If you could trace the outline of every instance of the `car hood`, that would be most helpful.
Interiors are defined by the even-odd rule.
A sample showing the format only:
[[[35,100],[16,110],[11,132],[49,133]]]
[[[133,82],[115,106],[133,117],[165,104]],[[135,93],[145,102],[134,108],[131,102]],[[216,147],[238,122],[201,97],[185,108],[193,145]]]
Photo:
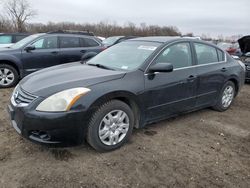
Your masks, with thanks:
[[[250,34],[249,36],[245,36],[239,39],[238,41],[240,48],[242,52],[242,53],[246,54],[244,53],[250,52]]]
[[[13,43],[10,43],[6,44],[0,44],[0,48],[4,48],[9,47],[12,45],[13,45]]]
[[[46,97],[53,94],[63,90],[78,87],[89,87],[99,83],[121,78],[126,74],[122,71],[116,71],[104,69],[93,66],[82,64],[79,62],[75,63],[71,63],[52,67],[51,68],[47,68],[29,75],[23,79],[20,83],[21,88],[26,91],[32,94],[37,96]]]
[[[1,47],[0,45],[0,55],[3,54],[9,54],[13,52],[14,53],[20,50],[18,49],[14,49],[6,47]]]

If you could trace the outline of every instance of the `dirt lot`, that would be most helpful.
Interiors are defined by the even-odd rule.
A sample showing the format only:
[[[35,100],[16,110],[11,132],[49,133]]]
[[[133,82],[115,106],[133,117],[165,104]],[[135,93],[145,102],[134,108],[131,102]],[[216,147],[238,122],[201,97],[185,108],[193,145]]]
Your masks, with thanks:
[[[141,130],[135,130],[130,142],[119,150],[113,152],[101,154],[94,151],[87,144],[72,148],[60,148],[54,149],[34,144],[20,137],[11,126],[7,114],[5,110],[11,90],[0,90],[0,188],[22,187],[26,188],[35,187],[51,188],[56,187],[129,187],[238,187],[246,188],[250,186],[250,84],[244,86],[242,91],[235,101],[231,109],[224,113],[220,113],[207,109],[158,123]]]

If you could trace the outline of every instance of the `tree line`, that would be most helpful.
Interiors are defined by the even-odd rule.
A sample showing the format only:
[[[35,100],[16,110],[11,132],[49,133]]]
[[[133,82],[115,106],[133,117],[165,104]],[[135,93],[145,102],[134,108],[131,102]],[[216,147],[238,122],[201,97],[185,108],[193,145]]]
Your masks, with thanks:
[[[42,33],[51,31],[62,30],[70,30],[85,31],[89,31],[94,32],[95,35],[106,37],[111,36],[123,35],[142,36],[166,36],[164,35],[172,36],[176,36],[181,35],[177,27],[171,26],[163,26],[151,25],[141,24],[138,26],[132,23],[128,23],[122,26],[115,24],[105,22],[93,23],[78,24],[71,22],[59,22],[61,23],[48,22],[47,24],[37,23],[25,23],[22,27],[22,29],[18,29],[14,24],[12,24],[10,20],[4,19],[3,20],[3,16],[0,20],[0,32],[19,32],[38,33]]]

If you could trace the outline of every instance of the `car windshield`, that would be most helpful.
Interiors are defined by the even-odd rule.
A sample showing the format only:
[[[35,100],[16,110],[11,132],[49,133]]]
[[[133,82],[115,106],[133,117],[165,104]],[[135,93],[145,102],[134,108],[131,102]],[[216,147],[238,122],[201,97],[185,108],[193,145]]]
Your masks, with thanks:
[[[30,36],[29,36],[23,39],[11,46],[11,48],[16,49],[20,48],[29,43],[40,36],[44,34],[35,34]]]
[[[123,37],[121,36],[117,36],[113,37],[110,37],[104,40],[103,39],[103,44],[106,45],[112,45],[119,39]]]
[[[131,41],[126,41],[128,42],[123,42],[111,47],[107,49],[90,60],[89,60],[88,64],[95,65],[99,65],[111,68],[111,69],[120,70],[126,70],[128,71],[133,70],[137,68],[144,63],[147,58],[162,44],[160,43],[153,42]]]

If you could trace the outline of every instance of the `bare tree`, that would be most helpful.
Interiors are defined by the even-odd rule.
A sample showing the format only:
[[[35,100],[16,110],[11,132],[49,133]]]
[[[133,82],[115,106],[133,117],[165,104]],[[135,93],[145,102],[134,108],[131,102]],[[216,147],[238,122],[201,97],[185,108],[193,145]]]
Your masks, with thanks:
[[[7,0],[4,7],[6,11],[7,14],[12,21],[16,30],[19,32],[21,32],[25,31],[25,22],[33,17],[37,14],[35,10],[33,9],[32,8],[27,0]]]

